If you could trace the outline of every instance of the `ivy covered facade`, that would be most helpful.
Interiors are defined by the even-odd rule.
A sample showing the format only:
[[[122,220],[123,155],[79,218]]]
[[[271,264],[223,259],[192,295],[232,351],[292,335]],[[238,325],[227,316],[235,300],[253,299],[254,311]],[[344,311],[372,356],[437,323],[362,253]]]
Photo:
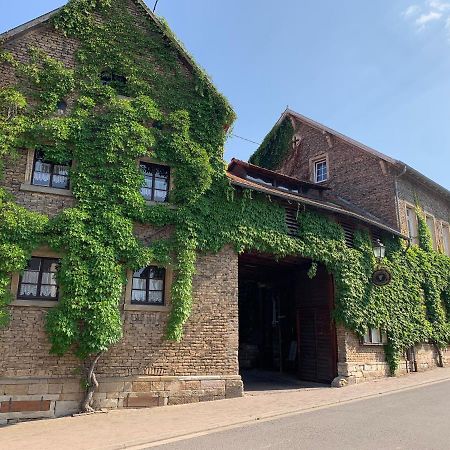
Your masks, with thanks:
[[[1,36],[0,72],[0,154],[3,175],[0,184],[0,382],[2,393],[0,420],[33,417],[49,417],[94,407],[144,407],[218,399],[243,395],[238,363],[296,371],[303,346],[298,334],[283,336],[280,318],[286,287],[265,286],[258,275],[263,269],[274,275],[289,266],[288,283],[296,281],[302,298],[313,298],[317,289],[326,304],[325,321],[332,346],[327,349],[329,376],[340,375],[342,384],[366,377],[362,366],[373,365],[372,377],[403,371],[403,352],[415,345],[426,345],[426,365],[433,366],[450,340],[447,310],[450,306],[450,259],[432,248],[423,220],[419,220],[420,246],[408,247],[403,236],[389,225],[323,199],[323,190],[310,184],[239,164],[227,172],[223,158],[223,143],[235,116],[228,102],[220,95],[167,28],[140,0],[71,0],[66,6]],[[390,285],[376,288],[370,281],[374,269],[373,236],[381,236],[388,252],[383,264],[393,276]],[[256,328],[257,322],[239,299],[260,295],[271,300],[273,308],[272,325],[265,319],[262,335]],[[290,299],[290,309],[313,308]],[[353,226],[350,242],[344,227],[349,220]],[[245,343],[242,332],[255,328]],[[318,356],[307,358],[316,368]],[[266,351],[259,351],[264,339]]]

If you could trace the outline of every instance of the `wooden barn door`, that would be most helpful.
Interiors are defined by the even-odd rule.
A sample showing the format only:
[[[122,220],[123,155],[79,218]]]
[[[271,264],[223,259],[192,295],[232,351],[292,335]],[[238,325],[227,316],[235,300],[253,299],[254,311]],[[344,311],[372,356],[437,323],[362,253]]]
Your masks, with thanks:
[[[334,291],[332,277],[326,272],[325,268],[319,268],[316,277],[311,280],[306,276],[301,275],[301,285],[299,289],[299,298],[297,312],[297,330],[299,354],[298,360],[299,364],[298,370],[300,379],[309,381],[330,383],[337,374],[336,330],[331,314],[334,302]]]

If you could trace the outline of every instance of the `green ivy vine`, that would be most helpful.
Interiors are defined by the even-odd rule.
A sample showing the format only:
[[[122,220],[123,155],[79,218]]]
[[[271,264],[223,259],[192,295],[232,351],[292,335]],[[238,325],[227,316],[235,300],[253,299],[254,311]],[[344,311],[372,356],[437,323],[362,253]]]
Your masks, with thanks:
[[[179,341],[192,309],[192,284],[198,253],[218,252],[226,245],[232,245],[238,253],[250,250],[270,253],[279,258],[289,255],[300,255],[313,261],[309,274],[312,278],[320,262],[334,276],[336,287],[336,320],[362,336],[369,327],[382,327],[390,336],[386,354],[393,370],[406,347],[429,339],[442,348],[450,342],[450,258],[433,250],[422,218],[419,226],[421,245],[407,250],[397,238],[386,239],[388,251],[384,264],[392,271],[393,283],[383,288],[373,286],[369,281],[375,264],[370,237],[364,232],[356,233],[354,249],[346,246],[343,229],[330,219],[309,211],[299,214],[299,236],[288,236],[283,208],[260,194],[249,191],[236,191],[227,180],[222,152],[227,129],[234,118],[231,108],[199,69],[186,69],[176,43],[164,24],[158,25],[144,15],[136,16],[125,8],[120,0],[71,0],[53,19],[55,29],[79,41],[76,67],[71,69],[31,47],[28,63],[21,63],[5,52],[0,55],[2,63],[13,67],[19,80],[18,86],[0,89],[0,160],[9,162],[17,157],[17,148],[41,148],[47,159],[59,163],[75,161],[70,172],[71,187],[76,203],[52,218],[26,210],[2,189],[0,193],[0,323],[7,323],[9,275],[24,269],[33,249],[44,244],[63,255],[57,277],[61,292],[59,303],[47,314],[46,325],[53,352],[61,355],[72,349],[83,360],[106,351],[121,339],[123,325],[119,306],[128,270],[135,270],[152,263],[173,265],[176,275],[172,287],[172,306],[167,332],[167,339]],[[136,161],[143,157],[151,157],[171,165],[176,182],[170,198],[173,207],[146,204],[139,191],[144,180]],[[276,169],[284,155],[268,151],[272,142],[289,142],[294,131],[288,119],[273,130],[252,160],[256,164]],[[174,230],[170,238],[156,240],[147,247],[134,234],[134,223],[147,224],[158,228],[169,226]],[[126,77],[126,97],[119,95],[114,85],[102,85],[99,75],[104,69]],[[61,98],[68,101],[67,113],[61,116],[54,113]]]
[[[258,148],[249,159],[250,163],[273,170],[278,169],[283,161],[285,160],[291,148],[291,144],[294,133],[294,128],[290,119],[286,116],[280,124],[275,125]]]

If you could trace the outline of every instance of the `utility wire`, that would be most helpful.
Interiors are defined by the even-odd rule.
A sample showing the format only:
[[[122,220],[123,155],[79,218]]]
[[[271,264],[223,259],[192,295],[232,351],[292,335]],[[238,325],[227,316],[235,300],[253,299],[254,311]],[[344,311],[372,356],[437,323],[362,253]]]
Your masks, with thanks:
[[[248,142],[258,145],[258,146],[262,144],[259,143],[254,141],[240,136],[232,133],[232,136]]]
[[[157,5],[159,1],[160,0],[156,0],[153,8],[153,12],[155,12]]]

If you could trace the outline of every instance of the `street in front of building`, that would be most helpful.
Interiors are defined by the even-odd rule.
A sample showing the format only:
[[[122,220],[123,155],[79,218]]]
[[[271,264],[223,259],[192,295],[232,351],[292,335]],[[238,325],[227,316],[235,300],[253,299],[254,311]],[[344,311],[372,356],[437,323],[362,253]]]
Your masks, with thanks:
[[[221,449],[225,450],[298,449],[347,449],[351,448],[378,449],[443,449],[449,447],[450,435],[448,407],[448,399],[450,395],[450,380],[389,395],[357,401],[347,404],[323,408],[274,420],[265,420],[260,423],[231,429],[165,445],[156,445],[159,450],[202,450]]]

